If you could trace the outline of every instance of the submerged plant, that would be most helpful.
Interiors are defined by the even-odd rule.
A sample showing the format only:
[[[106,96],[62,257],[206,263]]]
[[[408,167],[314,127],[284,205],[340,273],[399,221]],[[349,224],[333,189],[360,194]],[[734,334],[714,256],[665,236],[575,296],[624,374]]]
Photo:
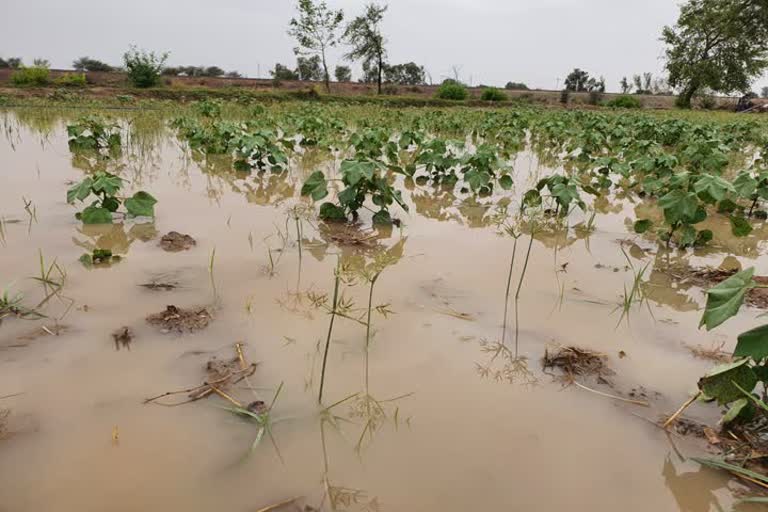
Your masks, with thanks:
[[[92,176],[88,176],[70,188],[67,193],[67,203],[74,204],[76,200],[82,202],[94,195],[94,201],[82,211],[75,214],[76,218],[86,224],[112,224],[112,214],[117,212],[122,202],[128,215],[136,217],[141,216],[154,217],[154,205],[158,202],[153,196],[144,191],[139,191],[129,198],[121,198],[117,196],[124,182],[122,178],[106,172],[97,172]]]
[[[112,151],[120,149],[121,143],[121,136],[118,124],[108,122],[96,116],[84,116],[74,123],[67,125],[68,142],[69,146],[72,151],[81,150],[108,150]]]

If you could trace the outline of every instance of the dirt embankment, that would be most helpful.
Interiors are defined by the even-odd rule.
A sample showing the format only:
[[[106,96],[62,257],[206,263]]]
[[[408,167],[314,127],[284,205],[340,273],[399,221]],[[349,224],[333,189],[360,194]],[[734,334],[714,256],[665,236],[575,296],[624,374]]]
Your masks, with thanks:
[[[323,93],[324,88],[322,82],[296,81],[275,81],[271,79],[210,77],[189,77],[163,76],[164,88],[176,91],[208,89],[234,91],[276,93],[282,92],[297,93],[309,91],[316,87]],[[108,94],[124,94],[129,87],[124,73],[116,72],[88,72],[86,76],[89,86],[99,97]],[[522,100],[543,104],[560,104],[562,92],[546,90],[506,90],[509,100]],[[433,98],[438,87],[434,85],[406,86],[388,84],[384,86],[386,96],[403,96],[425,100]],[[331,82],[331,95],[344,97],[357,96],[376,96],[376,85],[356,82]],[[668,109],[674,107],[675,96],[657,95],[635,95],[641,102],[645,108],[658,109]],[[588,105],[591,99],[589,93],[570,93],[569,103],[575,105]],[[738,98],[714,97],[717,108],[735,107]],[[11,86],[12,69],[0,69],[0,88]],[[469,87],[470,100],[479,100],[483,87]],[[73,71],[64,70],[51,70],[51,80]],[[622,95],[613,93],[605,93],[600,96],[603,102]]]

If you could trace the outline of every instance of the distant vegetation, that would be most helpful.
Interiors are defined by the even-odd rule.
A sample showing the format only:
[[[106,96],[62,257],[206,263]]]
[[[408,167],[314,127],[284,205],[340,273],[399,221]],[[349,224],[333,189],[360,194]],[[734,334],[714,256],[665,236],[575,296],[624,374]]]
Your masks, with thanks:
[[[241,78],[242,76],[238,71],[230,71],[228,72],[217,66],[174,66],[172,67],[166,67],[162,69],[162,75],[167,76],[207,77],[218,77]]]
[[[47,66],[33,66],[27,67],[23,65],[11,74],[11,79],[14,85],[21,86],[44,86],[48,84],[50,72]]]
[[[510,90],[529,90],[529,88],[525,83],[517,82],[507,82],[505,86],[505,89]]]
[[[74,70],[83,72],[84,71],[109,72],[115,70],[112,66],[101,61],[85,56],[73,61],[72,65]]]
[[[352,76],[351,69],[347,66],[341,65],[337,65],[334,73],[335,77],[338,82],[348,82],[352,80]]]
[[[443,82],[438,89],[435,96],[440,99],[452,100],[457,101],[462,101],[467,99],[469,95],[466,87],[457,81],[449,79]]]
[[[666,68],[669,74],[669,86],[683,90],[678,99],[678,106],[690,109],[692,98],[705,89],[720,93],[747,92],[752,81],[761,75],[768,65],[768,8],[763,0],[689,0],[682,8],[676,26],[663,28],[662,39],[666,44]]]
[[[136,87],[145,88],[154,86],[160,84],[160,77],[169,53],[157,54],[144,50],[140,50],[133,46],[123,56],[124,63],[130,82]]]
[[[603,77],[599,79],[590,76],[589,73],[576,67],[572,72],[568,74],[565,80],[565,90],[571,92],[605,92],[605,81]]]
[[[12,57],[7,59],[0,58],[0,68],[13,68],[11,69],[19,68],[22,64],[22,59],[18,57]]]
[[[642,108],[642,104],[639,99],[632,96],[622,95],[611,100],[607,102],[606,106],[614,108],[624,108],[631,109]]]
[[[481,100],[486,101],[498,102],[499,101],[506,101],[508,98],[506,94],[502,90],[497,88],[490,87],[484,89],[481,95]]]

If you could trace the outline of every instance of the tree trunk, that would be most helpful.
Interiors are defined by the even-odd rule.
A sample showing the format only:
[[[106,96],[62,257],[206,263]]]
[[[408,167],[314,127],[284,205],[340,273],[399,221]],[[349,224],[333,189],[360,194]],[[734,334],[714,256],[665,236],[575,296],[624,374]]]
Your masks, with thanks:
[[[684,89],[678,97],[677,102],[676,101],[678,107],[686,109],[691,109],[691,101],[696,92],[698,91],[699,87],[698,83],[694,82],[690,82]]]
[[[322,61],[324,73],[324,79],[326,91],[329,95],[330,93],[330,84],[328,68],[327,66],[325,53],[323,50],[322,55]]]
[[[378,57],[378,84],[377,82],[378,88],[378,94],[381,95],[382,91],[382,81],[383,65],[383,61],[382,54],[383,53],[379,52]]]

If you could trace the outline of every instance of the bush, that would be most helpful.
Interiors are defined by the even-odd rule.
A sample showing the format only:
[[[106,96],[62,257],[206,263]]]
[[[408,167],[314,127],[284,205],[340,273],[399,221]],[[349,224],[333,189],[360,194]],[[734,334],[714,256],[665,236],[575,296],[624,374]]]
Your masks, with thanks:
[[[84,56],[86,57],[81,57],[74,61],[73,62],[73,68],[77,71],[85,71],[108,72],[113,71],[113,67],[101,61],[94,59]]]
[[[160,76],[168,56],[167,52],[157,56],[154,52],[148,52],[144,50],[139,50],[135,47],[131,47],[123,56],[124,63],[129,80],[136,87],[145,88],[154,86],[160,83]]]
[[[46,67],[31,66],[33,67],[22,67],[13,73],[11,77],[13,84],[20,86],[44,86],[48,84],[49,80],[49,69]]]
[[[508,97],[503,91],[497,88],[491,88],[485,88],[482,92],[481,96],[481,100],[494,102],[501,101],[507,101]]]
[[[712,110],[716,108],[717,104],[716,100],[711,96],[702,96],[699,101],[699,107],[704,110]]]
[[[395,85],[386,85],[382,87],[382,94],[385,95],[397,95],[399,92],[399,88]]]
[[[631,96],[626,95],[622,95],[615,98],[606,103],[606,106],[614,108],[635,109],[642,108],[642,104],[639,99]]]
[[[61,86],[70,87],[83,87],[87,85],[85,73],[67,73],[55,79],[54,80],[54,84]]]
[[[529,90],[529,87],[525,84],[523,83],[509,82],[505,85],[505,89],[512,90]]]
[[[438,89],[435,96],[440,99],[459,101],[466,100],[469,94],[465,86],[453,81],[445,81]]]

